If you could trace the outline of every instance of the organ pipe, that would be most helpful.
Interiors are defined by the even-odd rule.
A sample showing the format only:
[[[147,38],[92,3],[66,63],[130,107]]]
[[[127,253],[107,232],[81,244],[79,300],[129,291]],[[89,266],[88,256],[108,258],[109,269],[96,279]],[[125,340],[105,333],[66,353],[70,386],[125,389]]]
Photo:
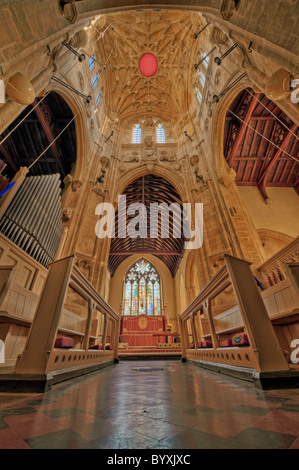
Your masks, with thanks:
[[[8,238],[38,262],[44,266],[53,261],[57,252],[62,234],[60,175],[57,174],[26,177],[11,203],[6,210],[0,222],[0,232]]]

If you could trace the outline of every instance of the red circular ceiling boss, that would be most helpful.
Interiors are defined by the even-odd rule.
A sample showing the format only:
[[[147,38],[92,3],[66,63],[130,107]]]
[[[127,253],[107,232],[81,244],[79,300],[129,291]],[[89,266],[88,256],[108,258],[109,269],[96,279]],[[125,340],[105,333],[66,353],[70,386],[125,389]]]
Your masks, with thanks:
[[[150,77],[154,75],[157,71],[158,67],[158,62],[156,56],[151,53],[146,53],[141,56],[141,57],[139,61],[139,69],[142,75],[146,77]]]

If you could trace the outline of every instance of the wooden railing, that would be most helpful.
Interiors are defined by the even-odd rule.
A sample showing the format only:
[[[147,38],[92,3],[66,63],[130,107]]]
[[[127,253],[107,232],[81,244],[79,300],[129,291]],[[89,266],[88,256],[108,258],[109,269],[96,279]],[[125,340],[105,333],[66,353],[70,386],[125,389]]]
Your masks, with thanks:
[[[259,372],[274,371],[289,371],[289,366],[277,338],[267,312],[259,290],[251,271],[249,262],[228,255],[224,255],[225,264],[216,274],[199,294],[179,316],[179,324],[181,333],[182,353],[183,358],[254,369]],[[235,305],[223,311],[217,307],[217,298],[232,285],[235,299]],[[238,333],[245,333],[249,340],[249,346],[221,347],[223,341],[231,338]],[[211,347],[202,347],[203,341],[210,341]],[[190,343],[190,333],[192,337],[193,344]]]
[[[299,315],[299,300],[298,289],[294,280],[290,266],[295,266],[299,261],[299,236],[295,240],[264,263],[259,269],[263,279],[263,285],[264,289],[261,294],[265,304],[269,317],[274,321],[284,318],[284,322],[288,320],[294,324],[295,317]],[[299,324],[299,317],[297,321]]]
[[[299,337],[299,240],[299,236],[290,243],[290,244],[270,258],[259,268],[262,278],[262,282],[264,290],[261,293],[268,315],[273,325],[281,346],[285,352],[287,358],[290,362],[292,351],[292,342]],[[299,364],[290,363],[291,369],[299,369]]]
[[[14,366],[17,357],[23,350],[30,327],[36,311],[40,296],[42,290],[48,273],[48,270],[34,260],[8,239],[0,233],[0,254],[1,258],[0,275],[0,338],[5,342],[5,364],[0,364],[0,368]]]
[[[297,237],[289,244],[284,248],[270,258],[257,269],[261,272],[261,274],[263,281],[263,286],[265,290],[279,283],[288,278],[288,274],[286,268],[286,264],[295,262],[299,262],[299,237]]]
[[[99,294],[74,264],[75,257],[71,256],[57,261],[51,264],[43,293],[40,300],[34,320],[32,324],[25,349],[18,359],[15,369],[15,373],[22,374],[46,374],[51,371],[62,369],[70,369],[79,366],[87,366],[94,363],[117,360],[118,353],[119,316]],[[81,319],[85,329],[80,328],[81,331],[75,331],[61,327],[61,320],[66,313],[64,307],[69,287],[87,302],[88,308],[87,316]],[[72,338],[80,337],[80,344],[71,349],[59,349],[54,347],[57,336],[61,336],[61,332]],[[101,336],[101,350],[90,349],[97,341]],[[106,351],[107,337],[109,333],[110,339],[110,349]],[[102,317],[103,322],[99,321],[98,315]],[[93,328],[95,334],[91,334]],[[98,330],[102,327],[102,331]]]

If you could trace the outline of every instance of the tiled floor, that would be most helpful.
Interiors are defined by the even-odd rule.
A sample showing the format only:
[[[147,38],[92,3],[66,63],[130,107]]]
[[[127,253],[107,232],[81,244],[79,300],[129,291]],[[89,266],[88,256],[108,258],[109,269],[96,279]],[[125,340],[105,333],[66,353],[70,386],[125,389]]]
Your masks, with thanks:
[[[12,401],[3,408],[4,396],[0,396],[0,449],[89,449],[93,448],[112,449],[215,449],[219,448],[232,449],[272,449],[299,448],[299,390],[268,392],[258,390],[248,383],[176,361],[127,361],[81,378],[58,385],[45,395],[11,397]]]

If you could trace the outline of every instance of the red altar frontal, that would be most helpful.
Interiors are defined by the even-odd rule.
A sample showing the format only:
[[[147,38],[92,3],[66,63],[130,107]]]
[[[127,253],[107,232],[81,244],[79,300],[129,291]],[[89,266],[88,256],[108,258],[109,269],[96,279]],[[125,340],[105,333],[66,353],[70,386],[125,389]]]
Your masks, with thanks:
[[[132,346],[146,347],[152,346],[157,347],[157,343],[166,343],[168,337],[165,335],[167,322],[167,318],[164,316],[135,315],[137,316],[122,316],[120,329],[121,339],[121,343],[127,343],[129,347]],[[162,336],[158,336],[160,332]]]

